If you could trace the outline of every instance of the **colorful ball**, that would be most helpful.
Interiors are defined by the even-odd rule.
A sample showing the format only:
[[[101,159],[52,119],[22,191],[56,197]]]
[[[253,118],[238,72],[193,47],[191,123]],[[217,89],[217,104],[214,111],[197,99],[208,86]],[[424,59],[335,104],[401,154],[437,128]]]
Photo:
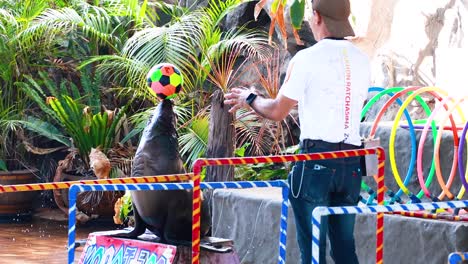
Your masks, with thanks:
[[[151,93],[155,95],[162,100],[174,98],[177,94],[181,91],[183,83],[183,78],[180,71],[177,67],[172,64],[168,63],[162,63],[154,66],[148,73],[147,77],[148,85],[150,89]]]

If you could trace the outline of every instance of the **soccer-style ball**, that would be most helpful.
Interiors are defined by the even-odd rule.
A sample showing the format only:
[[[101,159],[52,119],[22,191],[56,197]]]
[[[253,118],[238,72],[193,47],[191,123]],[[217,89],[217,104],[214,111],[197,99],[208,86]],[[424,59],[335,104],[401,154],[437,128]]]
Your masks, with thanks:
[[[177,67],[172,64],[168,63],[162,63],[154,66],[148,73],[147,77],[148,85],[150,89],[151,93],[155,95],[162,100],[174,98],[177,94],[181,91],[183,82],[183,78],[180,71]]]

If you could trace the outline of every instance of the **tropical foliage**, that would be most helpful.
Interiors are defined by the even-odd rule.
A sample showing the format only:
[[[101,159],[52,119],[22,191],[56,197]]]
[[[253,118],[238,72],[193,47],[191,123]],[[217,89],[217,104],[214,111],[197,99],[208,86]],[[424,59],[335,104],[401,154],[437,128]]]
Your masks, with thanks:
[[[252,111],[243,110],[238,112],[236,127],[237,133],[238,147],[247,145],[247,153],[255,155],[260,155],[279,154],[295,141],[294,140],[289,123],[298,125],[292,115],[289,115],[287,120],[277,122],[262,118]],[[272,51],[272,56],[264,59],[258,63],[251,64],[249,68],[255,73],[262,88],[261,92],[268,98],[274,98],[279,94],[280,82],[281,68],[285,63],[284,53],[281,48],[277,48]]]
[[[70,149],[76,149],[86,164],[89,148],[99,146],[108,151],[119,137],[118,133],[127,115],[132,122],[132,126],[121,143],[134,144],[157,100],[149,95],[145,75],[153,65],[163,62],[173,63],[182,70],[184,81],[183,93],[176,99],[181,152],[188,167],[198,158],[204,156],[208,142],[209,123],[216,120],[209,120],[211,94],[218,89],[224,92],[238,84],[246,69],[254,71],[267,89],[265,94],[276,96],[277,91],[269,88],[279,84],[278,80],[265,80],[279,77],[279,69],[266,69],[271,76],[265,77],[265,69],[254,69],[252,61],[261,61],[265,66],[272,56],[267,34],[261,30],[241,27],[224,30],[222,25],[228,14],[245,2],[240,0],[212,0],[204,7],[186,7],[148,0],[104,0],[96,1],[74,0],[36,0],[14,1],[0,0],[0,85],[0,141],[12,143],[17,131],[25,128],[56,146],[64,146]],[[287,146],[288,127],[283,123],[272,123],[250,113],[242,113],[237,117],[238,149],[247,146],[246,155],[275,154]],[[6,148],[0,154],[0,160],[5,159]],[[4,167],[0,161],[0,170]]]
[[[305,8],[306,4],[306,0],[273,0],[269,9],[269,14],[271,21],[269,32],[269,43],[272,43],[272,37],[274,33],[275,27],[277,24],[284,41],[285,48],[287,48],[287,43],[286,39],[288,38],[286,29],[285,16],[285,12],[287,8],[289,1],[289,21],[291,21],[291,25],[293,30],[293,34],[298,45],[302,45],[304,44],[299,35],[297,31],[301,28],[304,17]],[[256,5],[254,15],[255,19],[257,19],[260,13],[264,8],[268,1],[266,0],[260,0]]]
[[[135,33],[125,44],[120,54],[104,56],[97,56],[89,60],[84,64],[100,62],[97,68],[99,72],[112,72],[111,79],[122,87],[129,87],[127,91],[146,97],[148,96],[145,78],[147,72],[152,65],[163,62],[170,62],[181,68],[184,75],[184,97],[180,98],[180,136],[181,152],[184,156],[189,166],[206,151],[208,136],[209,96],[214,89],[220,89],[226,92],[241,74],[238,70],[239,62],[243,64],[250,58],[265,59],[270,53],[265,34],[257,30],[248,30],[244,28],[233,29],[226,32],[221,31],[220,23],[227,14],[243,2],[238,0],[213,1],[206,8],[198,9],[192,12],[183,12],[178,16],[174,17],[165,27],[148,28]],[[136,125],[137,129],[142,129],[143,125]]]
[[[81,158],[84,162],[86,168],[89,168],[89,155],[92,148],[99,148],[106,153],[116,142],[123,122],[125,118],[125,109],[105,110],[101,112],[101,104],[96,87],[84,73],[81,75],[84,83],[83,89],[85,94],[81,95],[77,86],[72,83],[62,81],[59,86],[55,86],[42,71],[39,75],[42,77],[43,86],[39,85],[33,78],[27,76],[27,82],[18,84],[24,88],[25,93],[33,99],[39,106],[42,111],[50,118],[53,123],[48,123],[36,117],[28,116],[28,122],[24,122],[25,127],[51,139],[58,141],[70,148],[76,148]],[[48,92],[44,91],[44,85]],[[56,129],[57,125],[61,129]]]
[[[14,169],[7,165],[11,159],[15,159],[17,153],[13,150],[11,141],[14,136],[15,132],[19,127],[18,121],[19,119],[19,114],[17,110],[13,105],[9,105],[3,98],[3,93],[0,89],[0,171],[5,171],[9,169]]]
[[[0,1],[0,56],[2,59],[0,61],[0,170],[12,169],[18,169],[26,167],[25,150],[21,142],[20,135],[24,135],[21,129],[20,122],[23,112],[28,106],[29,101],[24,99],[24,94],[15,85],[16,82],[22,79],[22,74],[27,73],[34,62],[34,57],[27,53],[24,49],[18,36],[23,30],[27,29],[31,22],[46,8],[48,1]]]

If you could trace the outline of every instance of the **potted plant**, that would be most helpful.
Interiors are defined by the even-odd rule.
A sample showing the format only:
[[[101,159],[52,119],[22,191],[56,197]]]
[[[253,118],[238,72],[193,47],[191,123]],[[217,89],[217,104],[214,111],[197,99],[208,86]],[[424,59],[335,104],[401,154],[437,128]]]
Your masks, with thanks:
[[[25,77],[28,81],[18,84],[28,96],[35,102],[46,117],[41,119],[29,115],[27,128],[42,135],[65,145],[68,149],[68,155],[60,161],[53,181],[81,180],[124,176],[115,163],[121,163],[123,159],[130,162],[133,149],[124,148],[118,141],[123,124],[126,119],[125,108],[108,110],[100,102],[99,77],[91,79],[88,72],[82,72],[80,76],[81,82],[80,88],[69,80],[62,80],[58,86],[50,79],[47,73],[39,72],[39,81],[29,76]],[[112,192],[90,192],[80,194],[78,198],[78,209],[88,216],[97,215],[113,216],[113,203],[123,194]],[[68,190],[55,190],[54,195],[57,206],[68,214]]]

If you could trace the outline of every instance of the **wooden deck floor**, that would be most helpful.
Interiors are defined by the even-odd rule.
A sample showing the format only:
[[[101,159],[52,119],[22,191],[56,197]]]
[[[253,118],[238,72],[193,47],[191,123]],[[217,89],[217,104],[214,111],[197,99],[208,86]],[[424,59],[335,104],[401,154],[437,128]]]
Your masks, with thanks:
[[[0,223],[0,263],[36,264],[40,263],[49,264],[62,264],[67,263],[67,255],[68,223],[39,219],[35,219],[30,222],[14,223]],[[77,232],[76,239],[86,239],[90,232],[116,229],[112,223],[96,222],[85,226],[77,226]],[[77,247],[75,255],[75,264],[81,255],[82,247]]]

